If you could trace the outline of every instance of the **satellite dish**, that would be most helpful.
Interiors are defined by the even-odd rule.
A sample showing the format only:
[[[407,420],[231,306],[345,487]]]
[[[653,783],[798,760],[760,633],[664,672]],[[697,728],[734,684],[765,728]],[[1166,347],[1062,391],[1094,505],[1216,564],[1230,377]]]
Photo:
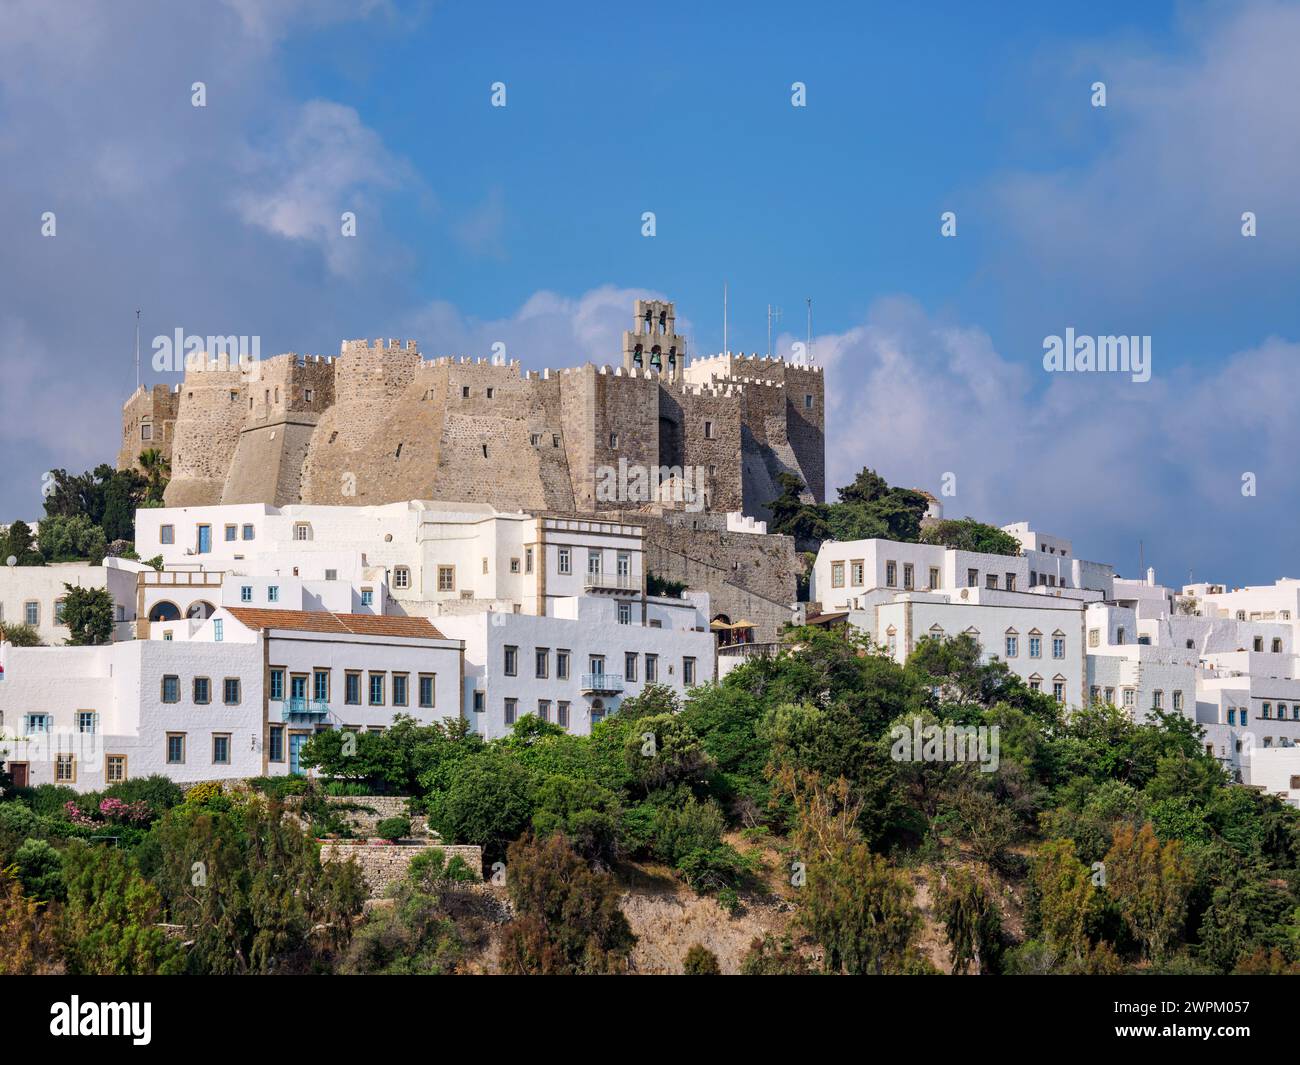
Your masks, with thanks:
[[[16,556],[10,555],[6,561],[6,565],[12,568],[12,567],[16,566],[18,560],[17,560]]]

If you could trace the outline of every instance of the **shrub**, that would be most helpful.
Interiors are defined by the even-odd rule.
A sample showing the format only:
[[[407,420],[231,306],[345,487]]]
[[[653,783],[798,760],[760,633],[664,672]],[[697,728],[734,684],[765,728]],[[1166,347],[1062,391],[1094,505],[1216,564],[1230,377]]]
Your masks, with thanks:
[[[3,641],[10,643],[13,647],[35,647],[44,646],[37,629],[24,623],[16,623],[10,622],[0,628]]]
[[[117,799],[129,804],[143,800],[148,804],[155,817],[180,804],[185,798],[185,791],[170,778],[159,774],[154,774],[146,777],[132,778],[110,785],[103,793],[104,798]]]
[[[518,837],[530,822],[533,812],[533,778],[531,773],[513,757],[505,753],[493,751],[465,760],[455,766],[447,792],[429,797],[430,823],[444,838],[454,842],[483,846],[485,860],[491,862],[503,857],[508,843]]]
[[[395,816],[378,821],[375,831],[378,837],[389,841],[395,841],[409,836],[411,831],[411,818],[403,816]]]
[[[717,956],[701,944],[697,943],[689,948],[683,963],[683,975],[719,975],[721,971]]]
[[[29,839],[17,849],[14,858],[17,874],[28,896],[44,902],[60,900],[64,897],[64,885],[62,871],[62,858],[59,852],[46,841],[37,839]]]
[[[81,797],[75,790],[69,787],[51,784],[42,784],[33,788],[20,790],[15,797],[19,798],[39,816],[64,816],[66,803],[70,801],[75,802]]]

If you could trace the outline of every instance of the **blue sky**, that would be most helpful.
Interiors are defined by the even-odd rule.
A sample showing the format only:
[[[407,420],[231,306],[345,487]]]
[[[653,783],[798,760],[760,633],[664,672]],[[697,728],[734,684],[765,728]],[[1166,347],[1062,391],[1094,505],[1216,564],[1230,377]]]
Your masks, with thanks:
[[[768,303],[784,308],[774,348],[783,353],[805,332],[805,297],[814,298],[816,350],[828,378],[830,483],[844,483],[861,464],[936,493],[945,472],[958,484],[946,510],[999,523],[1024,519],[1133,574],[1140,540],[1162,579],[1208,578],[1239,584],[1295,574],[1300,305],[1294,297],[1300,230],[1300,10],[1283,4],[736,5],[661,4],[624,11],[609,5],[226,2],[69,5],[0,0],[0,225],[8,235],[0,268],[0,516],[38,516],[40,475],[52,467],[84,468],[116,454],[120,403],[131,391],[133,309],[143,307],[144,339],[173,332],[259,334],[263,352],[335,352],[342,337],[415,336],[426,354],[486,354],[498,339],[529,367],[614,361],[634,296],[653,292],[674,299],[695,353],[722,345],[721,285],[730,285],[730,347],[764,351]],[[1043,372],[1042,338],[1065,331],[1152,336],[1153,380]],[[338,215],[356,211],[358,238],[340,238]],[[1242,238],[1240,214],[1256,211],[1260,235]],[[940,237],[939,215],[957,213],[958,237]],[[57,213],[58,237],[40,236],[40,214]],[[207,83],[208,107],[191,107],[190,84]],[[507,107],[490,107],[490,85],[505,82]],[[791,107],[792,82],[807,84],[807,107]],[[1095,80],[1107,83],[1107,107],[1090,106]],[[642,212],[656,212],[657,235],[641,236]],[[1257,494],[1241,495],[1242,474],[1255,474]]]

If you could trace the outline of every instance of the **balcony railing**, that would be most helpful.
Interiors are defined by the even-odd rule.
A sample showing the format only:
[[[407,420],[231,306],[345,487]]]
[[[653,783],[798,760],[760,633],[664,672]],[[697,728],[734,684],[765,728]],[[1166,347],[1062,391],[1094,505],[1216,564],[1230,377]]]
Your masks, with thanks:
[[[581,680],[581,690],[585,693],[613,693],[622,692],[624,687],[624,679],[622,675],[599,672],[583,674]]]
[[[594,590],[617,591],[628,591],[641,592],[641,578],[626,574],[586,573],[584,579],[584,588],[589,591]]]
[[[321,717],[330,715],[330,709],[327,700],[302,697],[290,697],[281,701],[283,715],[286,719],[292,717]]]
[[[717,647],[716,652],[719,657],[732,657],[773,656],[779,651],[782,645],[776,642],[750,642],[721,646]]]

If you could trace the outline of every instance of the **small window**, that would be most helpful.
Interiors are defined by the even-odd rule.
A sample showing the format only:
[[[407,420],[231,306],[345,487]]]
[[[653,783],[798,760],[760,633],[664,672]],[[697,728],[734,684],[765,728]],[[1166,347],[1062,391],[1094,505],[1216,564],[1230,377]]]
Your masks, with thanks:
[[[530,546],[525,547],[524,566],[524,570],[526,574],[532,574],[534,571],[534,548]]]
[[[455,590],[455,570],[454,566],[438,566],[437,587],[439,592],[450,592]]]
[[[704,435],[706,439],[714,439],[714,423],[707,419],[704,424]]]
[[[418,679],[418,699],[420,708],[433,708],[435,704],[435,674],[421,674]]]
[[[618,434],[612,431],[609,435],[609,445],[610,449],[618,449]]]
[[[224,539],[228,542],[232,542],[237,540],[238,527],[233,524],[228,524],[224,526]]]
[[[78,732],[85,734],[97,734],[97,713],[93,711],[78,711]]]
[[[837,561],[831,563],[831,583],[833,588],[843,588],[845,583],[845,567],[843,561]]]
[[[404,566],[399,566],[394,571],[394,575],[393,584],[395,589],[407,589],[410,585],[410,569]]]
[[[56,755],[55,768],[55,783],[66,784],[75,783],[76,777],[75,759],[73,755],[61,753]]]
[[[565,680],[569,679],[571,654],[570,650],[557,650],[556,655],[556,677],[560,680]]]
[[[309,523],[296,523],[294,527],[294,541],[306,541],[311,539],[311,531]]]
[[[239,678],[226,678],[223,682],[223,703],[228,706],[239,705],[241,701],[241,682]]]
[[[572,573],[571,551],[569,547],[560,547],[558,550],[558,572],[562,575],[567,575]]]
[[[107,754],[105,761],[105,778],[108,783],[114,783],[121,782],[127,779],[127,756],[118,754]]]
[[[539,679],[546,679],[549,675],[549,667],[550,655],[549,648],[540,647],[535,649],[535,677]]]
[[[314,390],[309,388],[304,390],[304,399],[307,404],[311,404],[314,399]]]
[[[269,730],[268,761],[273,762],[284,762],[284,729],[282,725],[270,725]]]
[[[814,396],[811,394],[805,394],[804,399],[804,409],[812,409],[814,405]]]
[[[689,686],[695,684],[696,670],[696,659],[693,657],[683,657],[683,684]]]
[[[274,603],[279,601],[279,587],[271,585],[267,589],[267,601],[270,603]]]
[[[185,743],[186,737],[184,733],[168,733],[166,737],[166,762],[170,765],[179,765],[185,763]]]
[[[369,677],[369,706],[381,706],[385,704],[385,690],[386,674],[382,672],[370,672]]]
[[[205,705],[210,703],[211,699],[210,680],[205,677],[194,677],[193,682],[192,694],[194,704]]]
[[[540,446],[541,434],[537,433],[530,433],[530,442],[531,446],[535,447]]]
[[[213,624],[213,636],[214,642],[223,642],[224,638],[224,624],[223,619],[214,619]]]
[[[250,603],[253,599],[253,590],[252,586],[241,586],[240,593],[240,599],[242,603]]]
[[[506,645],[503,650],[503,667],[504,675],[509,676],[516,676],[518,668],[518,646]]]
[[[461,391],[461,399],[469,399],[471,394],[470,386],[462,386]]]
[[[270,688],[269,699],[273,701],[283,701],[284,697],[284,686],[285,670],[281,668],[270,669]]]
[[[404,673],[394,673],[392,679],[392,705],[403,707],[408,706],[409,675]]]
[[[153,438],[153,426],[149,423],[142,423],[140,429],[142,441],[151,441]]]
[[[626,601],[620,601],[617,605],[617,611],[618,623],[621,625],[627,625],[631,624],[631,603]]]
[[[350,705],[361,705],[361,672],[351,671],[345,674],[345,704]]]
[[[486,392],[486,398],[490,400],[495,399],[495,391],[494,387],[487,387]]]
[[[162,679],[162,689],[161,696],[162,702],[170,704],[179,702],[179,677],[176,675],[164,675]]]
[[[559,727],[568,729],[569,719],[570,703],[567,701],[558,701],[557,706],[556,723]]]
[[[249,541],[254,539],[254,526],[251,524],[244,524],[242,527],[242,540]]]
[[[484,712],[485,708],[485,693],[481,690],[476,690],[473,692],[472,705],[473,712],[480,713]]]
[[[628,683],[635,683],[637,679],[638,665],[638,654],[635,652],[625,652],[624,680]]]
[[[645,682],[648,684],[656,683],[658,679],[658,655],[647,653],[645,657]]]
[[[362,606],[373,606],[373,588],[366,587],[361,589],[360,600]]]
[[[160,543],[166,545],[170,545],[174,543],[174,525],[167,524],[160,526]]]
[[[228,765],[230,761],[230,734],[214,734],[212,738],[212,764],[217,765]]]
[[[509,726],[514,724],[516,720],[517,710],[517,699],[513,698],[506,698],[504,701],[504,723]]]

